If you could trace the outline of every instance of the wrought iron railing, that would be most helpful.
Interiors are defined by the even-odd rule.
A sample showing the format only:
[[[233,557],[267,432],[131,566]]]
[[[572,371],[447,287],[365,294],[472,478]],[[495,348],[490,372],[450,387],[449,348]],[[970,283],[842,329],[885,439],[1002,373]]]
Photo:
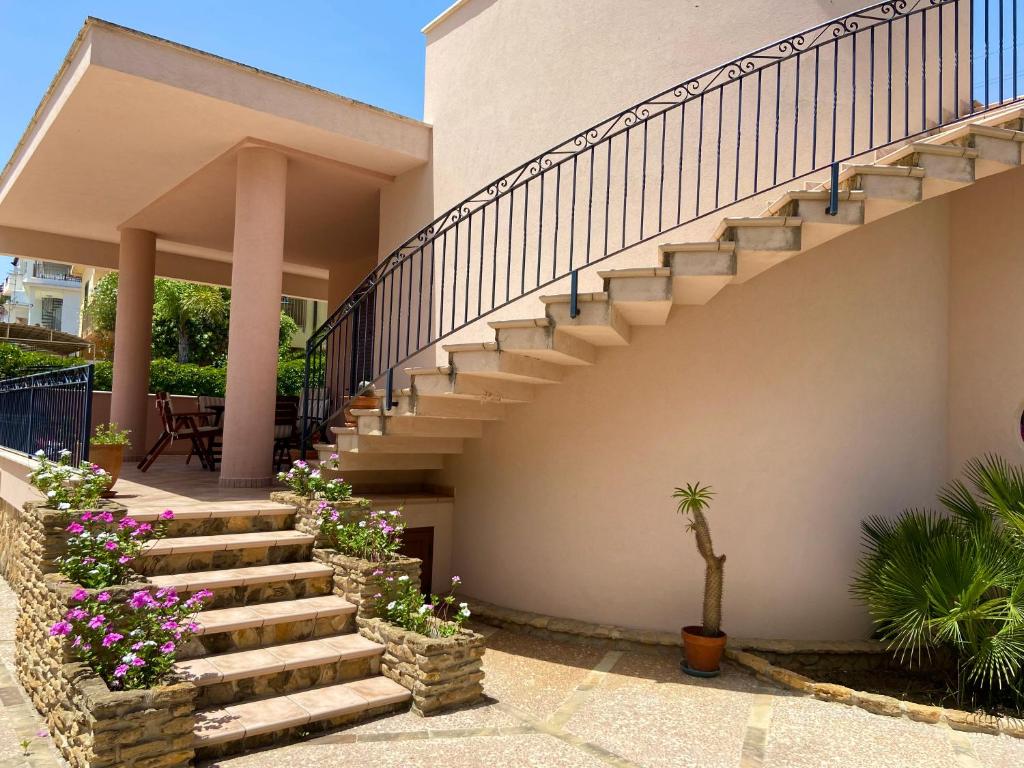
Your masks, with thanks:
[[[576,277],[578,270],[741,201],[871,151],[916,136],[1017,97],[1017,5],[1024,0],[898,0],[880,3],[816,26],[703,73],[611,117],[515,168],[435,219],[381,262],[311,337],[307,345],[304,436],[334,417],[352,395],[386,377],[412,355],[517,299],[565,277]]]
[[[73,463],[88,459],[93,382],[93,366],[89,364],[75,367],[0,380],[0,446],[28,454],[33,454],[40,450],[54,460],[62,449],[71,450]]]
[[[32,270],[32,276],[36,278],[58,281],[80,283],[82,279],[81,276],[73,274],[70,266],[59,264],[53,264],[46,262],[34,262]]]

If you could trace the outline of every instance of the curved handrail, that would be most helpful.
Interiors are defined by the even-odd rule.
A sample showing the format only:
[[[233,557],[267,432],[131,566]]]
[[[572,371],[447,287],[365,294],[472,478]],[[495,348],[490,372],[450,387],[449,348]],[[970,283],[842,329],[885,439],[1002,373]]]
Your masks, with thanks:
[[[621,111],[514,168],[440,215],[380,262],[311,336],[307,346],[305,415],[313,404],[310,388],[325,388],[319,415],[311,413],[306,421],[321,421],[338,410],[345,398],[419,351],[514,300],[596,262],[735,203],[839,162],[956,120],[973,111],[974,7],[972,0],[888,0],[814,26],[707,71]],[[1004,59],[999,38],[1000,77]],[[989,62],[986,24],[986,76]]]

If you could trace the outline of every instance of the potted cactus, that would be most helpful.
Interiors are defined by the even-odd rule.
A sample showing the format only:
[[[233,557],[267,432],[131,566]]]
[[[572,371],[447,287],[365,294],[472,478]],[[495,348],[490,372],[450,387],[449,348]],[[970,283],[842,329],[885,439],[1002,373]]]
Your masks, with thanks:
[[[120,469],[122,465],[126,446],[130,445],[129,435],[131,431],[122,429],[115,423],[97,425],[90,442],[89,460],[94,464],[105,470],[110,479],[105,496],[114,496],[112,489],[118,478]]]
[[[702,486],[698,483],[676,488],[673,497],[678,500],[678,512],[687,518],[687,530],[694,532],[697,548],[706,565],[703,601],[703,624],[698,626],[687,626],[682,629],[682,636],[684,655],[682,666],[685,672],[696,676],[709,677],[719,674],[721,657],[728,637],[721,629],[721,612],[725,555],[715,555],[709,527],[705,514],[714,494],[710,486]]]

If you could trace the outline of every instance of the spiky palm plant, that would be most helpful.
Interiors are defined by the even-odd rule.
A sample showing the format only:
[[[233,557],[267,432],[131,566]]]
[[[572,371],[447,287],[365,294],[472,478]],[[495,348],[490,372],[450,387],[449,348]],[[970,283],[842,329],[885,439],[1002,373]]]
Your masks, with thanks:
[[[965,470],[966,483],[958,480],[947,485],[938,497],[949,514],[909,509],[894,520],[873,515],[862,524],[865,552],[851,590],[867,606],[883,640],[902,657],[914,661],[937,648],[951,648],[958,660],[958,694],[962,700],[972,693],[1008,688],[1020,695],[1024,674],[1024,471],[993,455],[970,461]]]
[[[723,578],[725,555],[715,555],[709,527],[705,514],[714,495],[712,487],[689,483],[684,487],[677,487],[672,496],[678,500],[678,512],[687,518],[687,529],[694,532],[698,550],[705,562],[706,567],[703,612],[702,634],[709,637],[716,637],[720,635],[722,608]]]

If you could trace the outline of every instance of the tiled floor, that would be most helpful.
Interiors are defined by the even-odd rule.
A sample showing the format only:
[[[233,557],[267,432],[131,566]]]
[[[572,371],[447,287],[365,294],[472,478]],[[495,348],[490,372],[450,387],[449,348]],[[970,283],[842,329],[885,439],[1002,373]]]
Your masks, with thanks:
[[[219,488],[219,473],[202,470],[194,458],[190,465],[185,465],[183,456],[162,456],[146,473],[139,472],[134,466],[125,464],[115,488],[116,494],[115,500],[136,511],[172,509],[177,512],[198,507],[212,507],[223,508],[252,506],[254,500],[266,505],[271,488]]]

